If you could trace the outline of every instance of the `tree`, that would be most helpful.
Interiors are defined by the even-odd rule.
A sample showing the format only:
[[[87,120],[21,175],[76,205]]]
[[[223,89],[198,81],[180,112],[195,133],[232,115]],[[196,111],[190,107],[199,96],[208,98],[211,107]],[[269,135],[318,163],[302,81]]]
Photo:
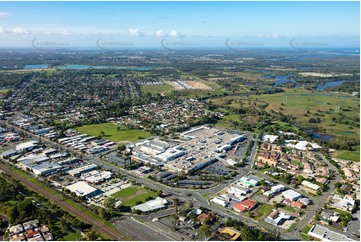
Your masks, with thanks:
[[[90,230],[90,231],[85,234],[85,237],[87,241],[94,241],[99,239],[99,235],[98,232],[93,229]]]
[[[114,209],[115,207],[115,202],[116,202],[115,198],[111,197],[106,197],[103,202],[104,206],[109,209]]]
[[[208,239],[211,235],[212,234],[212,230],[210,226],[206,224],[203,224],[199,229],[199,233],[206,239],[204,240],[208,240]]]
[[[104,131],[100,131],[99,135],[98,136],[102,138],[105,136],[105,132]]]

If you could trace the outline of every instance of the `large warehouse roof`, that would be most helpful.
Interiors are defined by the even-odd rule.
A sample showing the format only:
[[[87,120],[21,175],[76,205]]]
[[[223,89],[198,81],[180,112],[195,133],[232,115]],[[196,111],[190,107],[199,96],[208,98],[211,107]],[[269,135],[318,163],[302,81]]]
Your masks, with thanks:
[[[89,185],[86,182],[80,181],[76,183],[68,186],[65,188],[69,190],[72,192],[76,193],[77,196],[87,196],[97,191],[97,189]]]

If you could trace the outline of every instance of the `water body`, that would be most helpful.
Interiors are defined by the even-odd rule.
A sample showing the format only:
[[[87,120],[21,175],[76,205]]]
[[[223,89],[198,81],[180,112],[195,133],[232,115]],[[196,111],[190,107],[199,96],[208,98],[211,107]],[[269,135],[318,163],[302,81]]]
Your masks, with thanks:
[[[275,82],[271,85],[277,87],[279,85],[280,85],[291,82],[296,82],[296,80],[294,80],[295,75],[293,74],[288,74],[286,75],[275,76],[275,78],[274,76]],[[269,76],[264,76],[264,78],[269,77],[267,78],[272,78]]]
[[[328,142],[332,140],[335,136],[325,134],[321,134],[316,132],[312,132],[312,138],[322,140]]]
[[[49,68],[49,65],[47,64],[31,64],[29,65],[24,65],[24,69],[45,69]]]
[[[326,89],[326,88],[339,86],[346,82],[350,82],[346,80],[339,80],[337,81],[327,82],[323,84],[320,84],[318,85],[316,90],[318,91],[322,91]]]
[[[111,66],[98,66],[86,65],[70,64],[72,65],[67,65],[59,66],[56,68],[64,70],[65,69],[79,70],[86,69],[111,69],[124,70],[128,70],[145,71],[152,70],[152,68],[146,67],[129,67]]]

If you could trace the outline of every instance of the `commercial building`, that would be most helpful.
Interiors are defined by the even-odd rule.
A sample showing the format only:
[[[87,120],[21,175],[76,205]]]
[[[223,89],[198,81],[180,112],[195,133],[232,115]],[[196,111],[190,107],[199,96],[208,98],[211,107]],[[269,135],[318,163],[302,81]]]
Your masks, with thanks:
[[[260,179],[254,176],[250,175],[249,176],[245,176],[241,178],[238,182],[239,185],[249,188],[247,187],[253,187],[259,185],[259,183]]]
[[[83,173],[84,173],[88,172],[97,168],[97,165],[95,164],[89,164],[91,165],[87,165],[73,169],[69,171],[68,172],[69,175],[74,176],[78,176],[82,174]]]
[[[18,151],[30,151],[32,150],[37,146],[38,142],[39,141],[30,141],[22,143],[21,143],[17,145],[15,149]]]
[[[322,241],[351,241],[353,240],[344,235],[337,232],[335,232],[323,226],[316,224],[315,224],[307,234],[308,235]]]
[[[299,193],[290,189],[287,190],[283,192],[282,191],[282,196],[286,199],[288,199],[292,201],[295,201],[302,197],[303,196]]]
[[[132,207],[132,210],[139,210],[145,213],[151,212],[157,210],[164,208],[167,204],[168,203],[167,200],[159,197],[158,197],[154,199],[146,202],[142,204]]]
[[[225,207],[228,205],[226,204],[230,204],[222,198],[220,197],[216,197],[212,199],[212,202],[218,205]]]

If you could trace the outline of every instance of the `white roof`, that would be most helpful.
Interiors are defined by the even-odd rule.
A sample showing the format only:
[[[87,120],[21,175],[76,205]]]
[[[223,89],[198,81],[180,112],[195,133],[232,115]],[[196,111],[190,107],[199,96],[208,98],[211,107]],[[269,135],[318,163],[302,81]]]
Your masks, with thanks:
[[[263,135],[262,140],[264,142],[274,143],[278,138],[280,136],[273,135],[269,135],[265,134],[267,135]]]
[[[143,212],[146,212],[156,210],[165,207],[165,204],[167,204],[167,200],[159,197],[158,197],[154,199],[139,205],[132,207],[132,210],[139,210]]]
[[[305,180],[300,183],[305,186],[314,190],[317,190],[321,187],[319,186],[318,185]]]
[[[34,146],[39,142],[35,141],[29,141],[27,142],[21,143],[16,146],[16,150],[22,150],[33,147]]]
[[[86,182],[80,181],[76,183],[68,186],[65,188],[69,190],[72,192],[76,193],[77,196],[86,196],[96,191],[97,189],[89,185]]]
[[[322,148],[322,147],[315,143],[313,143],[306,141],[289,140],[285,140],[286,146],[292,148],[298,149],[299,150],[303,150],[318,149]]]
[[[297,192],[290,189],[287,190],[283,192],[282,193],[283,196],[288,199],[293,200],[296,198],[301,196],[301,194]]]

